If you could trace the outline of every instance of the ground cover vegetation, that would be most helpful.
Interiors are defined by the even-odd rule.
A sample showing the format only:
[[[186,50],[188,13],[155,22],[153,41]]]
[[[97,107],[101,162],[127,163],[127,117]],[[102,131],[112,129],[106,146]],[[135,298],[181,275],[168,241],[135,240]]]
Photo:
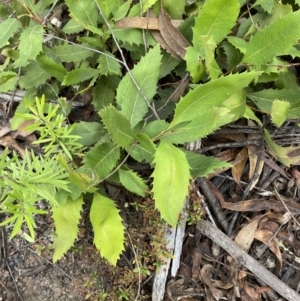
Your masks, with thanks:
[[[115,266],[124,248],[125,229],[119,209],[108,193],[108,187],[122,187],[134,195],[154,201],[155,207],[164,221],[175,227],[189,191],[190,182],[199,177],[205,177],[219,170],[231,168],[232,164],[185,147],[189,143],[204,138],[226,125],[243,119],[258,125],[272,157],[287,166],[299,163],[299,147],[291,144],[287,148],[277,144],[265,124],[266,118],[278,130],[285,122],[300,118],[300,102],[297,76],[300,30],[298,1],[245,1],[241,0],[173,1],[74,0],[54,1],[14,0],[0,3],[0,45],[1,49],[0,94],[11,98],[4,104],[7,115],[11,115],[9,127],[15,138],[25,140],[27,147],[25,151],[15,148],[13,142],[2,136],[1,143],[4,147],[0,159],[0,210],[6,217],[0,225],[10,224],[13,228],[10,238],[14,237],[22,227],[26,230],[24,234],[29,241],[35,240],[35,215],[46,213],[36,205],[46,199],[50,205],[55,228],[53,261],[57,261],[71,248],[78,237],[78,226],[84,204],[89,204],[89,216],[94,235],[94,243],[102,256]],[[17,106],[14,100],[20,90],[25,91]],[[141,166],[148,166],[152,173],[143,173]],[[76,117],[76,110],[82,112],[84,116]]]

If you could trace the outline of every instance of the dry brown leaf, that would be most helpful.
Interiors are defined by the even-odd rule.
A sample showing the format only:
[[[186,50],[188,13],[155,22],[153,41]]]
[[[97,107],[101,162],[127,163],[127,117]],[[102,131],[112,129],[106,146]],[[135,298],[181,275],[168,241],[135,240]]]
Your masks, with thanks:
[[[2,137],[6,134],[10,132],[12,130],[9,124],[7,124],[1,128],[0,131],[0,137]]]
[[[256,218],[248,224],[241,229],[237,235],[234,240],[237,244],[242,249],[246,252],[248,252],[254,239],[255,235],[259,222],[259,218]]]
[[[276,265],[276,274],[278,275],[281,270],[282,266],[282,256],[276,238],[274,238],[274,234],[272,231],[261,229],[257,229],[257,230],[255,233],[255,239],[259,240],[267,246],[268,246],[271,251],[273,252],[277,259],[279,263],[279,265]]]
[[[224,208],[229,209],[233,211],[239,211],[244,212],[248,211],[255,212],[265,210],[273,210],[277,212],[286,212],[286,209],[282,202],[273,199],[269,200],[261,199],[252,199],[254,200],[249,200],[243,201],[236,203],[224,202],[220,205]],[[285,199],[285,205],[287,206],[291,213],[300,214],[300,204],[291,199]]]
[[[120,20],[115,23],[118,28],[135,28],[153,30],[159,30],[158,19],[155,15],[156,14],[152,14],[151,17],[138,17],[124,18]],[[178,27],[183,21],[184,20],[171,20],[171,22],[174,27]]]
[[[261,299],[260,295],[253,287],[253,285],[250,286],[246,281],[244,284],[243,282],[243,288],[241,290],[241,296],[243,301],[260,301]]]
[[[243,172],[245,167],[245,165],[248,159],[248,150],[247,148],[243,148],[237,155],[236,158],[238,161],[238,163],[233,166],[232,169],[232,175],[236,183],[239,183]]]
[[[25,150],[19,145],[15,139],[10,136],[7,136],[0,138],[0,145],[7,147],[8,147],[15,150],[20,154],[21,158],[24,158],[25,156]]]
[[[257,163],[258,158],[257,151],[253,152],[254,151],[248,148],[248,152],[250,165],[249,175],[249,179],[251,179],[254,175],[255,170]],[[262,160],[260,160],[257,172],[260,177],[260,173],[261,174],[264,164],[264,161]],[[250,192],[259,180],[259,177],[257,177],[252,183],[250,187]],[[257,149],[258,151],[258,148]]]
[[[171,22],[171,18],[169,16],[165,11],[161,4],[161,8],[158,20],[159,24],[159,30],[162,37],[166,43],[168,47],[166,50],[169,51],[170,49],[177,54],[177,56],[181,57],[183,59],[185,56],[186,52],[186,48],[190,46],[188,42],[180,32],[178,29],[173,26]]]

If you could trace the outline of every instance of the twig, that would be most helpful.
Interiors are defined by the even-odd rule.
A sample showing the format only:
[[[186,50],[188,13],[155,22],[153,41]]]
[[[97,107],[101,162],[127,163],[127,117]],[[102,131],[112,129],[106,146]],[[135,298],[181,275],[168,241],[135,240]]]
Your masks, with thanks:
[[[205,147],[204,147],[199,150],[198,149],[198,153],[202,153],[218,148],[225,148],[242,147],[250,145],[258,145],[260,141],[260,139],[249,139],[249,140],[238,142],[220,143]]]
[[[296,218],[294,216],[286,205],[282,198],[275,187],[274,186],[274,191],[276,195],[282,203],[287,211],[293,219],[294,221],[298,226],[299,228],[300,226],[300,225]]]
[[[224,215],[220,205],[218,201],[214,195],[211,191],[208,184],[204,178],[197,178],[197,182],[198,182],[203,193],[209,202],[212,210],[216,216],[217,219],[220,224],[225,231],[229,230],[228,229],[229,224]]]
[[[244,251],[233,241],[226,235],[210,223],[204,220],[202,220],[198,223],[197,228],[200,232],[202,234],[206,236],[215,242],[219,245],[233,257],[237,262],[245,267],[276,291],[279,294],[285,298],[290,301],[300,301],[300,295],[280,280],[273,274],[250,256]]]

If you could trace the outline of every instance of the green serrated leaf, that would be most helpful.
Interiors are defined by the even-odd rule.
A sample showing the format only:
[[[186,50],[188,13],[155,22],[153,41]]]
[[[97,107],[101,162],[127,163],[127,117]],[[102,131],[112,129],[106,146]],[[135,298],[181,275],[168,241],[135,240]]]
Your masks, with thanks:
[[[46,72],[38,65],[36,61],[31,61],[29,65],[26,66],[23,70],[24,74],[22,75],[20,79],[19,84],[22,89],[27,89],[25,90],[35,87],[37,87],[43,84],[49,79],[51,78],[51,74],[50,74]]]
[[[212,37],[217,45],[230,33],[232,28],[236,23],[236,22],[240,9],[239,0],[207,0],[204,4],[197,17],[196,18],[195,25],[193,29],[193,45],[199,50],[203,47],[203,43],[197,38],[200,36],[207,36]]]
[[[271,112],[272,105],[274,100],[276,99],[289,102],[291,106],[287,116],[288,119],[299,118],[300,114],[299,110],[299,106],[300,98],[298,89],[265,89],[261,91],[248,93],[247,95],[256,105],[262,112],[267,113]]]
[[[246,63],[251,64],[256,66],[268,63],[276,56],[280,55],[285,54],[288,49],[295,44],[299,38],[300,26],[299,19],[300,15],[300,11],[295,11],[297,12],[290,13],[279,19],[269,26],[256,33],[250,40],[247,46],[247,49],[244,57],[241,63]]]
[[[223,41],[221,45],[221,46],[224,50],[227,60],[228,70],[231,70],[236,67],[241,60],[243,55],[239,50],[230,43],[227,41]]]
[[[124,231],[125,229],[122,223],[122,219],[119,214],[119,210],[117,209],[114,201],[100,194],[96,193],[95,192],[94,196],[90,211],[90,218],[94,233],[94,243],[100,254],[112,264],[115,265],[120,255],[124,249]]]
[[[113,10],[116,6],[118,2],[118,0],[97,0],[97,2],[100,7],[103,14],[105,18],[109,19],[110,15],[111,14]]]
[[[119,169],[119,178],[122,185],[128,190],[138,195],[143,197],[145,196],[145,192],[148,188],[141,177],[136,173],[130,170],[127,170]]]
[[[230,123],[236,119],[234,115],[230,114],[230,110],[223,108],[213,108],[200,114],[187,124],[183,123],[177,127],[169,129],[160,135],[159,138],[164,141],[168,141],[169,143],[180,144],[193,141],[204,137],[211,133],[222,126],[222,125]]]
[[[69,199],[66,204],[62,205],[58,207],[53,207],[52,209],[53,215],[53,219],[55,224],[56,230],[56,234],[54,238],[54,248],[53,261],[55,262],[60,259],[63,255],[65,253],[72,247],[78,235],[78,224],[81,217],[80,212],[82,209],[83,201],[83,197],[82,195],[75,201]]]
[[[156,92],[158,77],[159,79],[160,64],[162,56],[160,53],[160,48],[158,44],[154,48],[150,49],[147,53],[134,68],[131,72],[141,90],[143,91],[143,93],[147,98],[150,103]],[[148,108],[145,100],[132,81],[128,74],[126,74],[121,81],[118,87],[116,99],[121,107],[123,113],[130,121],[132,128],[143,119],[144,115],[148,112]]]
[[[206,36],[201,36],[197,38],[201,41],[203,50],[203,57],[205,60],[205,65],[210,78],[213,79],[217,79],[222,73],[222,71],[218,65],[215,59],[215,50],[217,46],[212,37]]]
[[[36,60],[38,64],[41,68],[52,76],[56,78],[61,82],[62,82],[67,73],[67,71],[61,63],[60,64],[56,63],[53,59],[44,54],[42,54],[38,56]]]
[[[100,111],[100,110],[109,105],[113,103],[115,96],[115,90],[111,85],[108,78],[101,76],[101,77],[98,81],[93,93],[93,102],[92,102],[96,110]]]
[[[196,117],[199,113],[207,110],[212,107],[220,105],[223,102],[231,95],[249,85],[252,80],[260,74],[259,72],[249,72],[251,73],[246,73],[231,75],[214,80],[202,85],[200,85],[196,88],[188,93],[185,97],[181,99],[179,103],[176,107],[174,118],[170,125],[170,129],[179,123],[191,120]]]
[[[141,45],[145,42],[143,42],[143,37],[142,33],[139,29],[133,28],[128,29],[124,29],[116,27],[112,27],[113,33],[117,39],[118,40],[124,43],[128,43],[129,45],[133,45],[133,44],[137,45]]]
[[[103,109],[100,113],[103,121],[104,125],[110,134],[111,137],[114,142],[118,145],[122,147],[126,147],[133,142],[134,139],[134,135],[131,129],[130,123],[129,121],[121,112],[117,111],[115,107],[111,106]]]
[[[121,66],[119,62],[115,59],[107,56],[105,55],[101,55],[98,60],[99,65],[98,67],[100,74],[107,75],[120,75],[121,73]]]
[[[155,120],[147,123],[145,129],[144,128],[144,133],[150,137],[153,138],[160,135],[160,134],[168,128],[169,124],[164,120]]]
[[[98,74],[99,74],[99,70],[98,70],[91,68],[77,68],[67,73],[62,83],[62,85],[74,85],[84,81],[92,78]]]
[[[207,177],[209,173],[210,174],[215,172],[215,170],[220,169],[232,167],[233,166],[229,163],[225,161],[220,160],[214,157],[208,157],[203,155],[188,151],[185,151],[188,162],[191,167],[191,174],[193,178],[202,177]]]
[[[90,146],[96,143],[104,134],[104,130],[102,125],[98,122],[86,122],[82,121],[78,123],[77,122],[73,131],[72,132],[73,135],[77,135],[81,137],[78,141],[80,143],[85,146]]]
[[[169,74],[169,73],[175,69],[175,67],[179,65],[180,61],[176,59],[166,52],[163,52],[163,55],[160,67],[159,78],[162,78]]]
[[[142,0],[142,12],[144,13],[154,5],[157,1],[158,0]]]
[[[247,49],[248,44],[247,43],[244,39],[237,37],[229,36],[228,38],[227,36],[227,41],[242,53],[245,53]]]
[[[5,20],[0,23],[0,48],[4,46],[17,30],[18,29],[20,25],[18,20],[14,18],[10,18],[10,19]]]
[[[114,14],[113,20],[116,21],[117,21],[125,17],[126,17],[127,14],[131,5],[132,0],[129,0],[124,3],[124,4],[119,7],[118,8],[116,12]]]
[[[205,67],[200,58],[200,57],[199,53],[195,47],[194,47],[191,46],[186,49],[186,54],[184,59],[186,60],[187,66],[187,71],[189,71],[194,83],[195,83],[199,82],[201,78],[205,75]]]
[[[73,45],[67,44],[62,45],[56,46],[52,48],[53,52],[58,56],[62,63],[63,62],[79,62],[93,55],[93,51],[81,48],[80,46]]]
[[[161,142],[158,147],[154,157],[155,168],[152,175],[153,179],[153,187],[152,191],[154,196],[156,208],[160,211],[162,217],[170,224],[175,227],[178,220],[179,214],[182,209],[185,202],[185,199],[188,193],[190,174],[189,170],[190,168],[185,155],[181,150],[169,143],[162,141]]]
[[[18,79],[18,74],[12,71],[6,71],[0,73],[0,92],[5,92],[14,90]]]
[[[290,105],[289,103],[285,101],[281,101],[277,99],[273,101],[271,109],[271,118],[273,123],[278,127],[279,127],[286,121],[290,107]]]
[[[94,1],[92,0],[67,0],[65,1],[68,7],[72,17],[75,20],[82,26],[86,28],[89,26],[97,27],[98,10],[96,5]]]
[[[35,60],[36,56],[42,51],[42,47],[43,39],[44,29],[42,25],[32,25],[24,30],[21,34],[20,39],[20,43],[18,48],[19,52],[19,57],[15,62],[13,65],[17,68],[17,67],[21,67],[26,66],[29,62],[29,60]]]
[[[163,6],[165,10],[172,19],[182,19],[183,14],[185,13],[185,9],[186,1],[184,0],[177,0],[175,5],[174,0],[162,0],[162,2]],[[154,1],[156,2],[153,8],[155,12],[158,12],[159,10],[160,3],[161,1]],[[148,0],[144,0],[143,2],[148,2]]]
[[[149,136],[148,136],[143,133],[139,133],[136,137],[139,142],[143,148],[144,147],[147,150],[154,155],[155,151],[156,151],[156,147],[152,140],[151,140]]]
[[[78,33],[84,30],[84,28],[77,22],[73,19],[70,19],[67,24],[63,27],[62,31],[66,34],[69,34]]]
[[[131,154],[129,155],[137,161],[140,162],[146,161],[146,162],[151,164],[153,161],[153,153],[151,149],[149,149],[148,145],[138,144],[134,145],[132,145],[126,148],[126,151]]]
[[[93,147],[86,155],[84,159],[84,166],[93,170],[96,172],[100,179],[104,179],[113,169],[115,167],[120,156],[120,148],[112,143],[106,142],[107,143],[98,144]]]

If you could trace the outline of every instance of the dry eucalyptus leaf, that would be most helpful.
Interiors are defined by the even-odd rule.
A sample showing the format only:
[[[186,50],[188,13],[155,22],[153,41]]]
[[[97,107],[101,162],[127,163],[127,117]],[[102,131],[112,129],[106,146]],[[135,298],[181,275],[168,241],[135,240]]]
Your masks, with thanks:
[[[138,17],[124,18],[120,20],[115,23],[118,28],[135,28],[153,30],[159,30],[158,18],[156,18],[155,14],[152,14],[151,17]],[[177,27],[184,21],[180,20],[171,20],[171,22],[174,27]]]
[[[178,29],[173,26],[171,22],[171,18],[169,16],[165,11],[161,5],[160,15],[158,20],[160,33],[164,40],[168,46],[166,50],[170,49],[183,59],[185,56],[186,52],[186,48],[190,46],[188,42],[180,32]]]

